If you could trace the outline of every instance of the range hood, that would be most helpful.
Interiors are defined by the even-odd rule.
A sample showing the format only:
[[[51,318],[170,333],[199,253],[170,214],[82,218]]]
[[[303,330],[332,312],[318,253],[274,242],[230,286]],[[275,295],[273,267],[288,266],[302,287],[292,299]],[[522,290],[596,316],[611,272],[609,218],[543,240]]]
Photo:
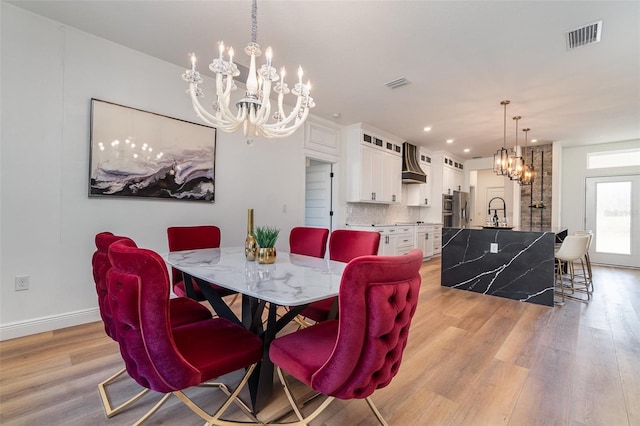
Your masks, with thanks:
[[[413,184],[422,184],[426,183],[427,177],[423,170],[420,168],[419,159],[418,148],[414,145],[404,141],[403,146],[402,176],[402,183]]]

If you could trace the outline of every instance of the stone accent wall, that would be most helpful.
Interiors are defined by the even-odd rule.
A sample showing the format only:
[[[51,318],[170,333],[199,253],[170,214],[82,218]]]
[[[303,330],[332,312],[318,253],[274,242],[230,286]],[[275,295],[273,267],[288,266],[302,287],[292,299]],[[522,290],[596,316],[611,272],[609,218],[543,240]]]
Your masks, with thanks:
[[[551,227],[552,185],[552,144],[529,147],[523,153],[524,162],[529,165],[533,164],[535,172],[535,177],[533,185],[521,186],[521,222],[520,227],[524,229],[531,227],[535,228],[544,227]],[[544,209],[529,207],[538,203],[543,203]]]

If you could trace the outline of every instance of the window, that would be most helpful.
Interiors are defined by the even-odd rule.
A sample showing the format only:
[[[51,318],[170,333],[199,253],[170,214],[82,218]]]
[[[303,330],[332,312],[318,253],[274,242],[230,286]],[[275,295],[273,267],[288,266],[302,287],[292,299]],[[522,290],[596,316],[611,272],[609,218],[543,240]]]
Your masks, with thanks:
[[[632,149],[611,151],[593,152],[587,154],[587,169],[611,168],[622,167],[640,166],[640,148],[636,149]]]

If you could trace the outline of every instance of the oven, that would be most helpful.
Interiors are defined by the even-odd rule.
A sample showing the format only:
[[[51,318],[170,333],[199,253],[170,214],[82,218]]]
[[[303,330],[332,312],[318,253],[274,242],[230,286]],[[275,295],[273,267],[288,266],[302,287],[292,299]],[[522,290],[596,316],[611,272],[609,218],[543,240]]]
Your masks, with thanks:
[[[453,196],[451,195],[443,194],[442,203],[442,219],[443,227],[452,227],[453,223]]]
[[[447,212],[448,213],[452,213],[453,211],[453,195],[451,195],[443,194],[443,200],[442,207],[443,213]]]

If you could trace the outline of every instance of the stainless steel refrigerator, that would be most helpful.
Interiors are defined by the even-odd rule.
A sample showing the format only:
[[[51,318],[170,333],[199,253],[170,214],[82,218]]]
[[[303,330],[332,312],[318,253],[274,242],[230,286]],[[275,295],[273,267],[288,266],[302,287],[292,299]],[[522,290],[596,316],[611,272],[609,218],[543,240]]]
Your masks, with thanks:
[[[469,226],[470,218],[470,206],[469,193],[465,192],[457,191],[453,191],[452,222],[452,227],[457,228],[463,228]]]

